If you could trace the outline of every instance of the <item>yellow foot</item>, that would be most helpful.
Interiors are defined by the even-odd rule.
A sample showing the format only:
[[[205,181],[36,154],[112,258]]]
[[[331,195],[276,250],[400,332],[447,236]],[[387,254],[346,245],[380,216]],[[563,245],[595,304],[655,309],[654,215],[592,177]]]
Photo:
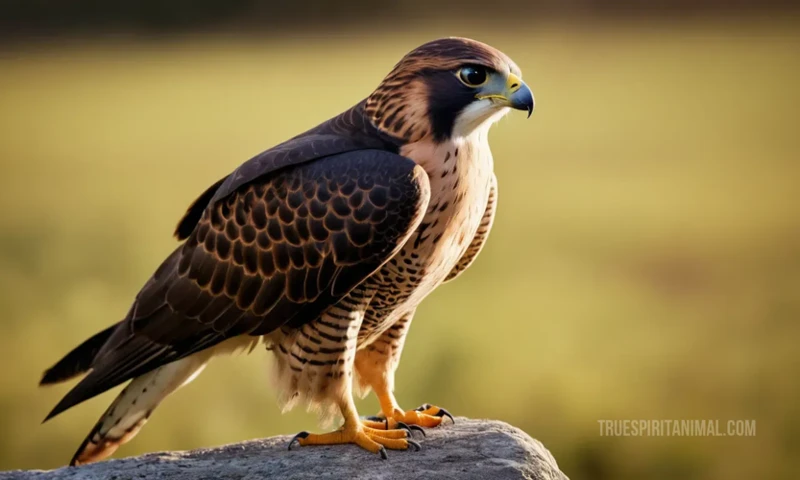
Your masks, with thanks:
[[[424,431],[413,427],[418,426],[429,428],[439,426],[445,417],[450,419],[454,424],[454,418],[448,411],[442,408],[428,404],[424,404],[416,409],[407,411],[403,411],[397,408],[393,411],[391,419],[381,415],[367,418],[361,422],[366,426],[377,429],[389,429],[404,428],[409,430],[413,429],[422,431],[424,436]]]
[[[359,424],[355,429],[345,428],[326,434],[311,434],[307,432],[300,432],[292,439],[289,445],[289,451],[295,442],[300,446],[315,445],[328,445],[353,443],[373,453],[379,453],[383,459],[388,459],[386,449],[406,450],[411,446],[415,451],[419,451],[421,447],[418,443],[407,438],[410,431],[393,429],[389,430],[375,429]]]

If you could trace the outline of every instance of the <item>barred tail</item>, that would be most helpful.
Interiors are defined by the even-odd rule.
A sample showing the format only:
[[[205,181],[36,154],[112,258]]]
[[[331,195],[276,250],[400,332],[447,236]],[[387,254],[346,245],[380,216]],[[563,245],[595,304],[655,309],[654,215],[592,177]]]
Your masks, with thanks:
[[[131,440],[146,422],[154,409],[169,395],[182,386],[190,382],[202,371],[214,350],[208,349],[166,365],[133,379],[122,391],[102,416],[75,453],[70,463],[73,466],[99,461],[113,454],[119,446]]]

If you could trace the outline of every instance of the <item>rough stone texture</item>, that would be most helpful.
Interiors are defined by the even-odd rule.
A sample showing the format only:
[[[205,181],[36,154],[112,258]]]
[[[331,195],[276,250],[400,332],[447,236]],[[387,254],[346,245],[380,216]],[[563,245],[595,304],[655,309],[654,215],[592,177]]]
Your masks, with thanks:
[[[249,480],[272,478],[283,480],[294,479],[377,479],[389,480],[438,479],[480,479],[501,480],[510,479],[569,480],[558,468],[554,458],[542,444],[519,429],[498,421],[457,418],[456,424],[427,430],[427,437],[418,439],[422,445],[422,451],[389,451],[388,461],[352,445],[299,447],[287,452],[290,436],[281,436],[198,450],[154,453],[136,457],[107,461],[76,468],[64,468],[48,471],[37,470],[1,472],[0,480],[56,480],[193,479],[226,479]]]

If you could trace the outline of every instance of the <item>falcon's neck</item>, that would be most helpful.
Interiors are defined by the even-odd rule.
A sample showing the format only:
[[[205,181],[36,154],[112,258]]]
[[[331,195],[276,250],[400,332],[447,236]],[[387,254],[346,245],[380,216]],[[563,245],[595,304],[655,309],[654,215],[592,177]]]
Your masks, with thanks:
[[[479,221],[485,209],[493,173],[493,160],[488,141],[488,127],[473,131],[469,136],[452,138],[442,142],[437,142],[425,139],[402,146],[399,153],[413,160],[428,173],[431,189],[431,198],[424,223],[429,222],[445,227],[450,223],[462,226],[468,226],[467,231],[472,228],[471,224]]]
[[[493,168],[493,161],[488,142],[488,128],[477,130],[468,136],[451,138],[442,142],[437,142],[427,138],[401,146],[399,153],[413,160],[427,172],[433,185],[437,178],[451,177],[456,178],[465,178],[475,174],[483,176],[486,172],[491,173]]]

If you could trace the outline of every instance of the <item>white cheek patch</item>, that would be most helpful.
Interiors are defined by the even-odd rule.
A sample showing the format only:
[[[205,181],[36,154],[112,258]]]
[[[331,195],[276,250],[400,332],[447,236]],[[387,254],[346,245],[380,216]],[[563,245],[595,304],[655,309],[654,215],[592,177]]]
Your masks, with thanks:
[[[452,135],[454,137],[466,137],[482,127],[487,128],[502,118],[510,109],[507,107],[499,105],[488,99],[481,99],[473,102],[469,105],[458,115],[454,124]]]

